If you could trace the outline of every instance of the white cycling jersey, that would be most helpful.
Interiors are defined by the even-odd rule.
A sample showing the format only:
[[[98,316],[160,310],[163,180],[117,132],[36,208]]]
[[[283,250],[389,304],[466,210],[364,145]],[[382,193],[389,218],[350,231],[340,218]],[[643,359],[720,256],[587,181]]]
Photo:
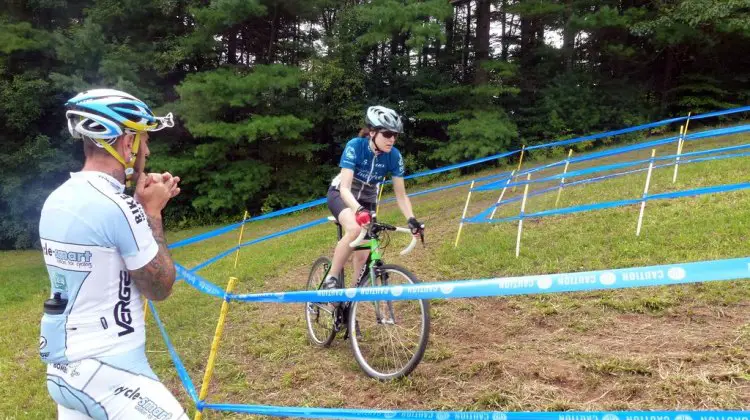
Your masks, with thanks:
[[[41,326],[40,355],[47,366],[47,389],[58,408],[58,420],[80,420],[84,419],[129,420],[134,419],[183,420],[187,418],[179,403],[151,370],[145,355],[145,331],[143,305],[140,293],[131,280],[128,270],[140,269],[157,255],[158,248],[141,205],[124,193],[124,186],[107,174],[91,171],[71,173],[71,178],[49,196],[43,207],[40,222],[40,235],[43,253],[51,283],[51,297],[60,297],[48,308],[46,304]]]
[[[46,201],[42,210],[39,229],[42,249],[51,284],[51,298],[57,294],[68,301],[59,314],[44,313],[41,324],[40,355],[44,363],[69,363],[88,358],[120,354],[145,345],[143,302],[140,293],[131,280],[128,270],[140,269],[157,255],[158,248],[141,205],[124,193],[124,186],[110,175],[93,171],[71,173],[71,178],[53,192]]]

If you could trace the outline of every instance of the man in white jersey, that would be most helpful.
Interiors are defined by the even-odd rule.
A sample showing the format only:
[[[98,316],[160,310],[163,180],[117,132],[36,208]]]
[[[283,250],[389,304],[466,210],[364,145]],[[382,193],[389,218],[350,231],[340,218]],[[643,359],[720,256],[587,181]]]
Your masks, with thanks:
[[[187,418],[178,401],[160,381],[149,366],[145,353],[144,297],[156,301],[168,298],[175,278],[175,269],[164,238],[161,212],[171,198],[179,194],[179,178],[168,174],[143,174],[150,132],[173,126],[172,114],[157,118],[146,104],[129,94],[111,89],[95,89],[78,94],[65,104],[69,131],[74,138],[80,138],[84,141],[85,164],[80,172],[71,173],[71,178],[49,195],[42,210],[39,229],[43,253],[51,283],[51,296],[45,303],[41,325],[40,356],[47,365],[47,388],[58,409],[58,419],[152,419],[167,420]],[[135,185],[135,194],[131,196],[125,193],[125,183]]]

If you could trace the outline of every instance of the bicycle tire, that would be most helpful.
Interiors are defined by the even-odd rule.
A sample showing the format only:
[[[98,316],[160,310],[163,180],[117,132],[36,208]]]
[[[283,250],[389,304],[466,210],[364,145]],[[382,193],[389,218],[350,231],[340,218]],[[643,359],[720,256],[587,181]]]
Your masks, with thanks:
[[[409,375],[422,360],[429,340],[430,324],[430,306],[428,300],[407,300],[352,302],[348,322],[352,350],[357,363],[368,376],[384,381],[394,380]],[[400,266],[385,264],[379,268],[375,286],[397,285],[401,284],[408,285],[420,283],[412,273]],[[413,354],[405,353],[406,363],[402,363],[401,355],[397,351],[413,350]],[[379,308],[385,315],[383,320],[376,319],[372,326],[372,317],[376,318]],[[409,333],[408,342],[394,336],[399,333]],[[393,369],[388,369],[385,365],[391,364],[385,360],[390,357],[389,352],[393,354]],[[416,319],[419,325],[415,328],[410,328],[408,324]]]
[[[318,347],[328,347],[334,339],[336,335],[335,320],[332,306],[326,303],[312,302],[307,302],[305,305],[305,317],[307,328],[307,333],[310,343]],[[313,264],[307,281],[306,290],[318,290],[325,275],[331,265],[331,260],[327,257],[319,257]]]

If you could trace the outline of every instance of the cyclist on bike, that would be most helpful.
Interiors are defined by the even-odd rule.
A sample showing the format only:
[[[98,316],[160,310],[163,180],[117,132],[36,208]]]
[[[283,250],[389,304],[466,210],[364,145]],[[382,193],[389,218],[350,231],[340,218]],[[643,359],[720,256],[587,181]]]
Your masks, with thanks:
[[[179,402],[159,380],[150,367],[145,354],[145,327],[142,296],[154,300],[163,300],[169,296],[175,277],[175,270],[164,236],[161,212],[171,198],[179,194],[179,178],[168,174],[142,174],[149,152],[149,132],[173,126],[172,114],[157,118],[146,104],[127,93],[110,89],[95,89],[78,94],[65,104],[69,132],[75,138],[83,138],[85,161],[83,168],[50,194],[42,209],[39,228],[42,249],[51,284],[51,296],[44,304],[44,314],[41,322],[40,357],[47,366],[47,386],[49,394],[57,404],[58,420],[88,419],[187,418]],[[135,183],[134,197],[125,193],[125,183]]]
[[[331,267],[323,285],[327,289],[342,287],[337,277],[352,252],[349,244],[357,238],[363,226],[371,222],[371,214],[376,208],[378,188],[390,171],[398,205],[414,235],[420,234],[425,227],[414,216],[411,203],[405,191],[404,178],[404,163],[401,154],[394,146],[397,136],[403,132],[403,124],[399,115],[391,109],[381,106],[371,106],[366,113],[366,121],[367,129],[363,129],[358,137],[351,139],[347,144],[340,160],[341,171],[333,180],[328,191],[327,198],[328,208],[346,232],[335,248]],[[353,259],[355,275],[359,273],[368,256],[368,250],[356,252]]]

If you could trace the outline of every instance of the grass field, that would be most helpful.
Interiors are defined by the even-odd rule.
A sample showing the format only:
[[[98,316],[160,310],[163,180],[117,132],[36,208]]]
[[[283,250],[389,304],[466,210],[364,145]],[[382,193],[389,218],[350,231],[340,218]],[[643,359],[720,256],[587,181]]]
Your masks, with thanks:
[[[750,409],[750,281],[736,281],[615,291],[432,301],[432,338],[424,360],[409,378],[385,384],[365,377],[353,359],[348,343],[338,339],[330,349],[321,350],[307,344],[302,305],[232,303],[230,308],[208,402],[330,407],[523,411],[681,409]],[[468,187],[461,187],[414,198],[415,213],[427,224],[427,244],[406,257],[397,256],[406,239],[395,238],[385,253],[385,261],[405,265],[423,281],[436,281],[591,270],[749,256],[750,192],[746,191],[647,203],[641,236],[634,236],[639,207],[634,206],[525,221],[520,258],[514,256],[517,223],[466,225],[459,248],[453,246]],[[38,325],[49,284],[39,251],[4,252],[0,274],[0,418],[54,418],[54,407],[44,387],[44,368],[38,358]],[[199,274],[224,287],[229,276],[239,277],[238,292],[301,290],[310,265],[317,256],[332,253],[336,230],[328,224],[241,249],[238,269],[232,255],[202,270]],[[179,283],[170,299],[157,305],[164,323],[196,386],[200,385],[221,302]],[[651,193],[749,181],[750,159],[743,158],[682,165],[677,183],[672,185],[672,169],[655,170],[651,183]],[[564,190],[560,206],[641,197],[646,172]],[[148,334],[149,358],[156,372],[192,413],[191,401],[182,388],[151,316]],[[238,231],[174,251],[175,260],[189,268],[237,244]],[[321,208],[246,226],[246,240],[328,215],[326,209]],[[686,143],[685,152],[747,142],[750,137],[741,135]],[[475,215],[497,199],[499,192],[473,193],[469,213]],[[526,212],[552,208],[555,193],[530,199]],[[380,220],[404,224],[394,203],[381,208]],[[216,227],[170,232],[167,238],[172,242]],[[606,162],[649,157],[650,149],[610,158]],[[520,202],[499,208],[497,216],[518,214]],[[500,171],[496,169],[449,180],[447,184]],[[207,412],[207,418],[244,418],[248,416]],[[675,153],[673,145],[656,150],[658,155]],[[411,187],[411,192],[438,185],[434,183]],[[521,187],[509,196],[523,193]]]

